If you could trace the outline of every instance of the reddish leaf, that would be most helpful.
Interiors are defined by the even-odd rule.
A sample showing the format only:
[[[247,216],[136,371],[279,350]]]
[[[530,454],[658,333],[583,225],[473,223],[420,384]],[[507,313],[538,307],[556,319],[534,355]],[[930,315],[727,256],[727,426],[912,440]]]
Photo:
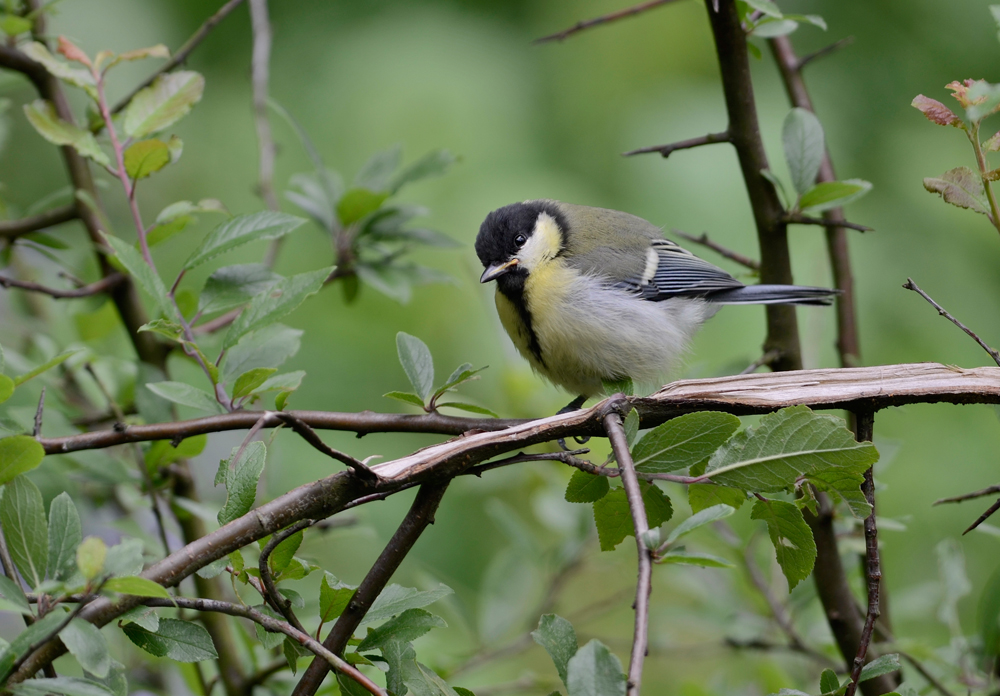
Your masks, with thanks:
[[[946,89],[952,90],[954,98],[965,108],[967,108],[974,104],[982,103],[986,99],[985,95],[979,97],[971,100],[968,96],[969,89],[978,83],[984,83],[984,80],[979,80],[967,79],[961,82],[953,81],[945,86]]]
[[[921,111],[927,119],[937,124],[946,126],[949,125],[961,126],[962,122],[952,111],[939,101],[929,98],[921,94],[914,98],[911,105]]]
[[[69,60],[79,62],[89,67],[92,65],[90,60],[86,54],[77,46],[63,36],[59,36],[58,41],[58,47],[57,51],[63,55]]]

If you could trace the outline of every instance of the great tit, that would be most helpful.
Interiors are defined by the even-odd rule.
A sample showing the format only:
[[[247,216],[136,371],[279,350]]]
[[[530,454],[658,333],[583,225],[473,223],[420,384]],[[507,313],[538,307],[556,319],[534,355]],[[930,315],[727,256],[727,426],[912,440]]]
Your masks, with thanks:
[[[605,383],[629,379],[644,385],[662,384],[699,326],[725,304],[781,304],[828,305],[838,291],[824,288],[783,285],[745,285],[723,270],[703,260],[662,236],[661,229],[641,218],[622,212],[549,200],[533,200],[502,207],[488,214],[478,233],[474,248],[485,269],[480,282],[497,281],[495,301],[500,320],[519,352],[538,373],[580,397],[563,410],[580,407],[587,398],[601,392]]]

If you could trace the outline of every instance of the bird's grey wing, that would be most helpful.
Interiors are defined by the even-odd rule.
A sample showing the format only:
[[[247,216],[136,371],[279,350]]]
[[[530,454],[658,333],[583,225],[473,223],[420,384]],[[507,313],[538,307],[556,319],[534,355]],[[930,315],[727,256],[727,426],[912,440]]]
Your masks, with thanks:
[[[740,288],[745,285],[722,269],[695,256],[675,243],[665,239],[659,239],[651,242],[651,249],[656,255],[656,266],[649,279],[638,288],[645,300],[657,301],[676,296],[703,296],[717,291]]]

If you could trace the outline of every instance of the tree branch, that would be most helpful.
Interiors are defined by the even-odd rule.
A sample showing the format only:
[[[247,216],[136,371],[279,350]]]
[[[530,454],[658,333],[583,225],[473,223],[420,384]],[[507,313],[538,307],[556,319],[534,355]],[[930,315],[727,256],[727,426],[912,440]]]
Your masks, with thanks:
[[[322,645],[333,654],[341,654],[346,647],[348,642],[375,600],[427,526],[434,522],[434,516],[450,481],[430,482],[421,486],[405,518],[352,597],[343,613],[339,617]],[[293,691],[293,696],[311,696],[316,693],[329,669],[327,664],[315,659],[307,669]]]
[[[88,297],[107,292],[119,286],[127,280],[126,276],[116,271],[100,280],[72,290],[65,290],[47,287],[33,282],[16,280],[11,278],[0,276],[0,285],[6,289],[15,288],[45,294],[57,299],[67,299]]]
[[[364,463],[351,456],[332,448],[322,441],[311,427],[291,412],[273,412],[276,417],[290,427],[310,445],[327,456],[347,465],[363,479],[373,482],[378,478],[374,471]]]
[[[696,237],[677,229],[671,229],[672,233],[686,240],[706,247],[714,251],[722,256],[743,266],[755,272],[759,272],[761,264],[757,261],[725,247],[711,240],[706,233]]]
[[[869,232],[874,231],[873,228],[858,224],[849,222],[843,219],[842,213],[819,218],[812,217],[797,213],[790,213],[783,216],[783,222],[790,224],[814,225],[836,230],[845,228],[863,232]]]
[[[605,24],[624,18],[637,15],[648,10],[673,2],[675,0],[649,0],[649,1],[626,9],[611,13],[588,20],[583,20],[564,30],[535,40],[534,44],[539,44],[554,41],[562,41],[570,36],[594,26]]]
[[[992,495],[1000,492],[1000,483],[981,490],[953,497],[939,499],[933,503],[934,506],[945,503],[959,503],[964,501]]]
[[[259,557],[258,568],[263,586],[266,591],[265,599],[284,616],[288,623],[302,633],[308,633],[303,627],[291,607],[291,601],[280,594],[268,564],[268,559],[278,545],[288,538],[312,525],[315,520],[305,519],[280,532],[274,534],[262,550]]]
[[[963,532],[964,535],[975,529],[989,518],[1000,509],[1000,497],[998,500],[992,505],[967,528]]]
[[[829,55],[851,44],[854,40],[854,36],[847,36],[825,47],[805,56],[797,60],[795,67],[800,73],[804,67],[816,59]],[[787,37],[778,37],[782,39]]]
[[[987,352],[996,363],[1000,367],[1000,352],[994,349],[987,344],[974,332],[959,321],[921,289],[913,282],[911,278],[908,278],[906,283],[902,286],[906,289],[914,291],[920,295],[937,310],[940,315],[946,318],[972,338]]]
[[[21,236],[43,229],[67,222],[78,218],[78,210],[75,204],[67,204],[43,212],[39,214],[11,221],[0,221],[0,238],[5,238],[9,240],[13,240]]]
[[[732,142],[731,134],[727,131],[717,133],[711,133],[706,135],[664,145],[649,146],[625,152],[622,156],[632,156],[640,154],[658,153],[666,158],[675,151],[694,148],[705,145],[728,142]]]
[[[639,696],[644,659],[648,651],[649,600],[651,592],[652,570],[652,554],[646,543],[645,536],[649,529],[643,497],[635,471],[621,419],[618,413],[609,413],[603,418],[606,431],[621,472],[621,476],[634,526],[634,533],[638,555],[638,568],[635,601],[633,607],[635,611],[635,621],[626,692],[628,696]]]

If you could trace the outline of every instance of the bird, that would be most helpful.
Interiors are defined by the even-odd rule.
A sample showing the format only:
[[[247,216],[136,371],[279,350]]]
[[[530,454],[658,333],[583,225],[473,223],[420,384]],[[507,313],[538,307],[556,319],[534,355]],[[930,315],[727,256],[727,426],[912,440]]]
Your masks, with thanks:
[[[723,305],[766,304],[828,305],[839,290],[791,285],[748,285],[664,237],[661,228],[626,212],[542,199],[510,204],[488,213],[474,242],[476,253],[484,268],[480,283],[496,282],[495,303],[501,323],[517,349],[537,373],[577,396],[561,413],[581,408],[587,399],[602,392],[607,384],[629,380],[638,385],[659,385],[675,369],[696,330]]]

